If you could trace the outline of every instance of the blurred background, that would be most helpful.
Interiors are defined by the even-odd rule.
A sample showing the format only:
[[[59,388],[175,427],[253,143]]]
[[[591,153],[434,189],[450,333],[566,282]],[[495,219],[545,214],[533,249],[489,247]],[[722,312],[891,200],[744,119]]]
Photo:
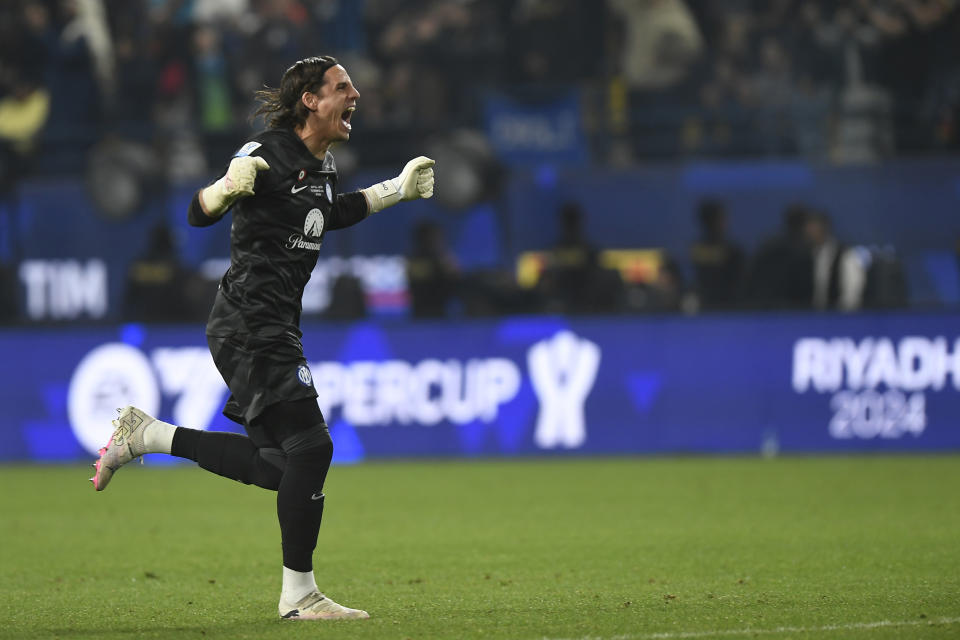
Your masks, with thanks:
[[[12,408],[2,423],[0,459],[74,459],[96,450],[115,402],[134,400],[194,427],[231,428],[219,414],[223,391],[203,345],[203,323],[229,258],[229,224],[191,230],[184,214],[194,191],[222,174],[231,155],[262,123],[250,120],[255,89],[275,85],[293,60],[320,53],[338,56],[361,93],[351,141],[334,149],[345,189],[360,188],[397,173],[409,158],[423,154],[436,158],[437,195],[328,236],[304,299],[305,345],[342,460],[378,455],[535,453],[566,449],[602,452],[957,448],[960,435],[948,416],[959,408],[960,348],[955,343],[960,297],[960,126],[960,11],[955,0],[254,0],[7,0],[0,7],[0,309],[4,396]]]

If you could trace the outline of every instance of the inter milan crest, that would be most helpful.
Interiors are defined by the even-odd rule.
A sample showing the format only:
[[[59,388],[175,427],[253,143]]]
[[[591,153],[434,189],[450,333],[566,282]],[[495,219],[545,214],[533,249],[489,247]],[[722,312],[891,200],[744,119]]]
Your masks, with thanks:
[[[311,386],[312,382],[312,375],[309,369],[306,365],[300,365],[297,370],[297,377],[300,383],[304,386]]]

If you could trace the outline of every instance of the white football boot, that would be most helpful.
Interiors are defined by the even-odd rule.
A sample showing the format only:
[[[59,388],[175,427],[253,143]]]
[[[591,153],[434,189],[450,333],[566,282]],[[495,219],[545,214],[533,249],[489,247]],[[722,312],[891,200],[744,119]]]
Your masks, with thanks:
[[[90,479],[97,491],[104,490],[114,474],[120,467],[134,459],[148,453],[144,444],[144,433],[146,426],[156,420],[144,412],[132,406],[128,406],[123,409],[118,409],[119,417],[111,422],[115,428],[107,445],[99,450],[100,457],[94,465],[96,471],[94,476]]]
[[[354,619],[366,619],[370,617],[366,611],[344,607],[331,600],[318,591],[314,591],[294,604],[288,603],[281,597],[279,604],[279,614],[282,619],[293,620],[331,620]]]

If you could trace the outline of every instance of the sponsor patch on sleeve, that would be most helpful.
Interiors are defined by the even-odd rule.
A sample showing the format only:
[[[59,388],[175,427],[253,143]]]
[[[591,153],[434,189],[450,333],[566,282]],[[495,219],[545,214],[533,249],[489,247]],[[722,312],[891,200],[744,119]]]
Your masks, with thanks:
[[[248,156],[254,151],[262,145],[258,142],[252,141],[243,145],[234,155],[234,157],[243,157]]]

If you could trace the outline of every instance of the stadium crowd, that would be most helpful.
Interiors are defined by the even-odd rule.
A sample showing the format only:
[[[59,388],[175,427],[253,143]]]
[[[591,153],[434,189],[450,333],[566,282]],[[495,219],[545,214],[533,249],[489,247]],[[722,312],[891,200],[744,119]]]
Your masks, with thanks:
[[[592,164],[627,166],[652,159],[745,156],[797,156],[843,163],[869,161],[897,154],[956,149],[960,144],[960,13],[954,0],[548,0],[13,0],[0,4],[0,200],[13,198],[20,179],[33,174],[78,175],[108,163],[87,161],[96,154],[175,182],[206,180],[246,133],[261,124],[249,120],[254,92],[293,60],[322,51],[337,53],[363,94],[354,123],[366,133],[346,150],[341,167],[349,173],[351,152],[367,166],[396,163],[427,134],[484,129],[483,96],[492,88],[524,101],[576,90]],[[464,299],[464,306],[479,313],[526,310],[585,311],[735,308],[844,308],[898,304],[896,265],[887,270],[885,295],[876,294],[878,260],[850,253],[832,237],[828,217],[800,206],[785,215],[784,230],[749,259],[726,238],[723,202],[705,202],[698,215],[703,231],[684,261],[692,265],[685,278],[675,258],[666,257],[655,280],[633,290],[602,268],[577,227],[575,207],[562,214],[556,249],[536,291],[522,291],[502,275],[461,274],[436,229],[418,227],[411,242],[411,291]],[[555,285],[558,268],[563,279],[575,277],[592,295],[584,300]],[[414,300],[414,310],[427,315],[447,312],[446,302]],[[159,231],[150,254],[172,256],[170,244]],[[783,253],[797,257],[797,264],[764,264],[765,257]],[[443,279],[423,287],[416,279],[423,273]],[[784,283],[802,272],[792,293]]]
[[[252,93],[293,59],[331,50],[344,60],[364,94],[358,121],[378,141],[359,150],[368,164],[395,160],[407,140],[456,127],[482,127],[481,96],[490,86],[525,97],[571,86],[581,90],[595,161],[631,162],[639,158],[694,154],[798,154],[852,161],[895,152],[956,148],[960,140],[956,122],[960,97],[959,14],[954,0],[740,0],[718,3],[702,0],[494,0],[457,2],[432,0],[13,0],[0,6],[0,82],[6,124],[0,130],[6,155],[23,152],[38,137],[61,150],[66,142],[80,154],[107,137],[158,145],[172,172],[190,175],[204,170],[207,155],[217,159],[249,125]],[[77,169],[79,154],[64,154],[57,159],[45,158],[42,170]]]

